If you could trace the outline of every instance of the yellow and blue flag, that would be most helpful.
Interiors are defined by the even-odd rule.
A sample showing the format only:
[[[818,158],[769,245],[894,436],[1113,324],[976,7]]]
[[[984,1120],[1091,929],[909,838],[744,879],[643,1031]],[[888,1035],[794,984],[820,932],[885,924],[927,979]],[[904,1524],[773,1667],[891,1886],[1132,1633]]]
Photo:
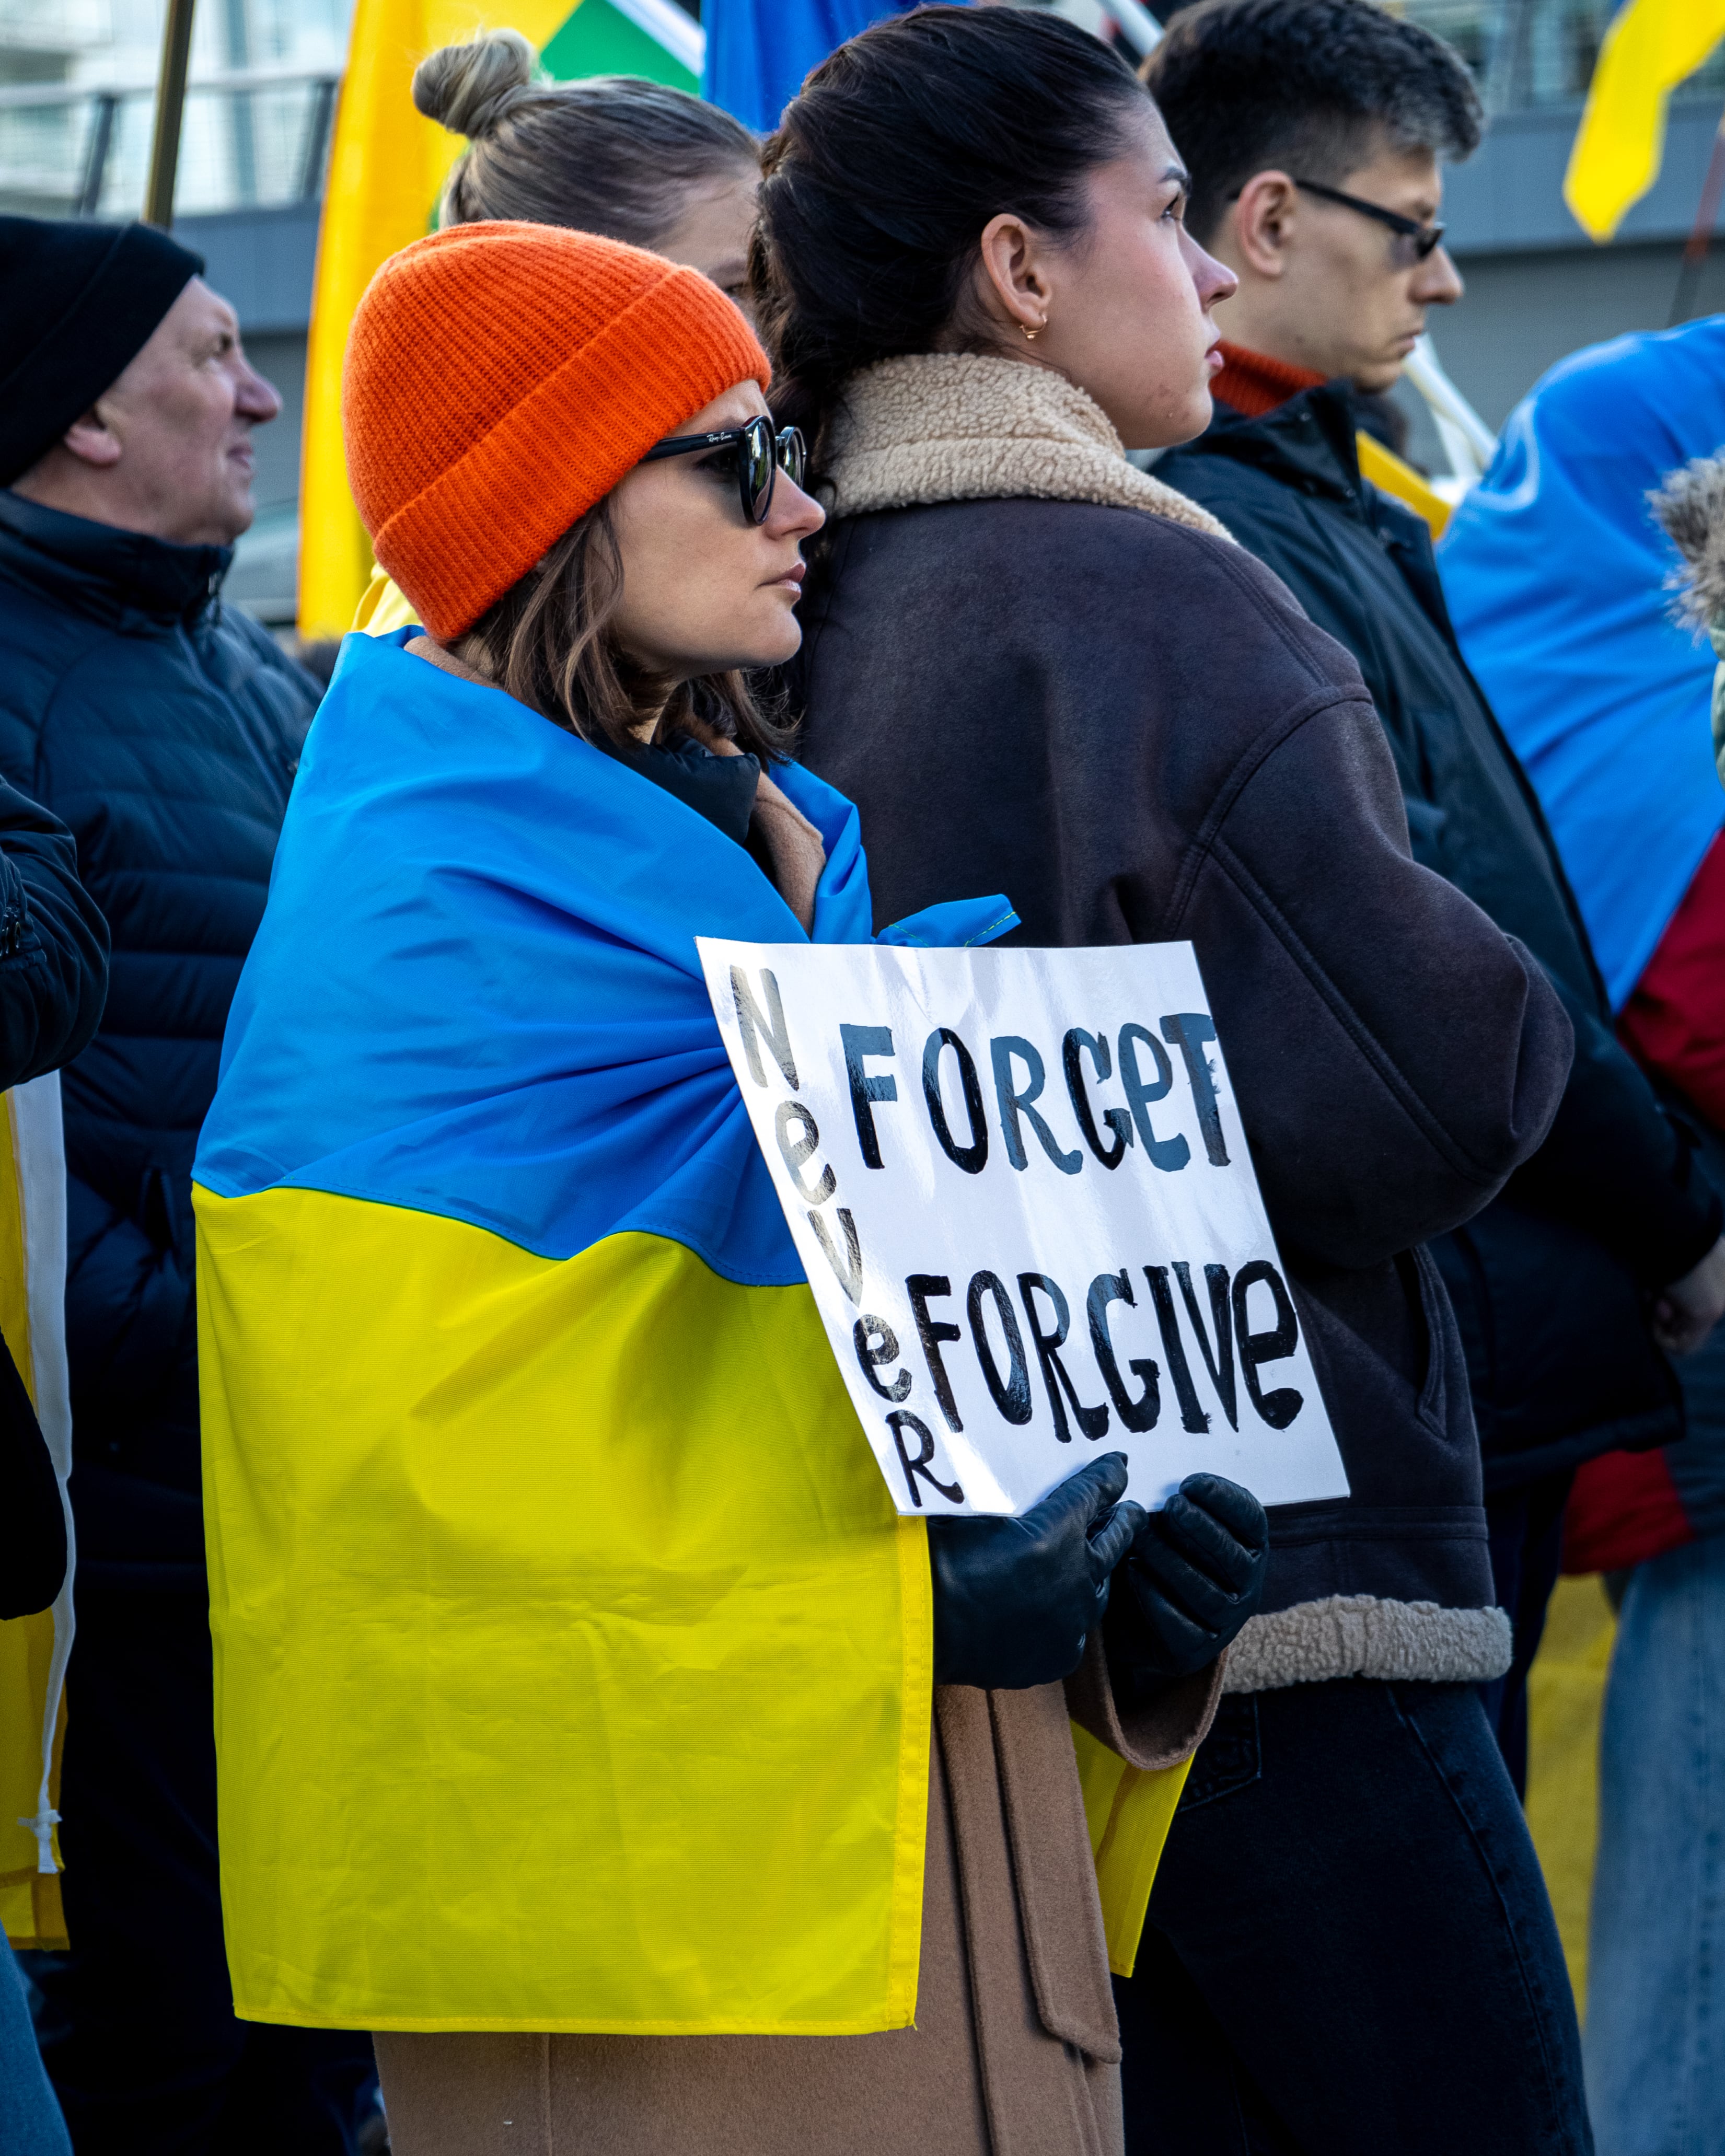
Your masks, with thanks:
[[[907,2025],[915,2011],[931,1719],[932,1619],[923,1525],[896,1517],[848,1400],[730,1070],[696,954],[696,935],[794,942],[803,931],[748,855],[675,797],[495,690],[453,678],[403,651],[407,633],[350,639],[308,741],[196,1162],[200,1327],[224,1917],[238,2013],[265,2022],[375,2028],[845,2034]],[[872,916],[855,808],[808,773],[774,774],[825,842],[814,940],[866,941]],[[997,897],[918,916],[895,940],[961,943],[1015,920]]]

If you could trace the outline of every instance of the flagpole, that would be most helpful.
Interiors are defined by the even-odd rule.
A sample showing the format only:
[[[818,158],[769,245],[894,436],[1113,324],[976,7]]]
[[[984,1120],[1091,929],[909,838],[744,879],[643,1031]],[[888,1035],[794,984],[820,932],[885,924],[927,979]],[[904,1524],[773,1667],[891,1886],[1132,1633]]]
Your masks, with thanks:
[[[189,58],[194,0],[167,0],[155,105],[153,136],[143,212],[143,221],[165,229],[171,228]]]

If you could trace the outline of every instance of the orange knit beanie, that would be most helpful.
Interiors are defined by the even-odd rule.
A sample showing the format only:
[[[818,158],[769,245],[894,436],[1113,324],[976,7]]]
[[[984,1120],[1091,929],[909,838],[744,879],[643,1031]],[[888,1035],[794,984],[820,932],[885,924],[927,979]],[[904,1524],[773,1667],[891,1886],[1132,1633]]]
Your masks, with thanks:
[[[516,583],[562,534],[616,485],[651,447],[739,381],[769,382],[770,363],[737,307],[704,276],[645,251],[589,234],[526,223],[494,222],[456,226],[415,242],[383,264],[361,300],[348,340],[343,378],[343,424],[350,484],[377,558],[437,638],[457,636]]]

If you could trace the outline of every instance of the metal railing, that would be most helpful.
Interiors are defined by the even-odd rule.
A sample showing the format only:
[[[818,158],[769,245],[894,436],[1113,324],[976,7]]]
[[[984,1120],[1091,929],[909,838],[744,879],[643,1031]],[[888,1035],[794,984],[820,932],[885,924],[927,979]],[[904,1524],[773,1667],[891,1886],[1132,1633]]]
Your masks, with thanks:
[[[1586,94],[1604,31],[1623,0],[1407,0],[1400,11],[1455,45],[1475,74],[1488,110],[1497,113],[1579,105]],[[1678,93],[1725,97],[1725,55],[1716,54]]]
[[[340,75],[327,70],[262,67],[203,75],[188,84],[177,208],[183,214],[317,199],[322,190]],[[141,205],[154,93],[153,82],[121,85],[35,84],[0,85],[0,206],[71,215],[136,214]]]

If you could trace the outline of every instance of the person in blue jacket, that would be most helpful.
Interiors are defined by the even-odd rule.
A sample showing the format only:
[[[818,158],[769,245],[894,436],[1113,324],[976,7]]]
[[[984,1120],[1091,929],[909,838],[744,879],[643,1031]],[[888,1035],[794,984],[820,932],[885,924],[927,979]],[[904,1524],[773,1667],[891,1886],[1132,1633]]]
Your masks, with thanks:
[[[234,311],[202,280],[200,259],[150,228],[0,218],[0,773],[70,828],[86,886],[112,927],[111,990],[100,1027],[63,1078],[68,1181],[68,1348],[74,1429],[74,1517],[81,1563],[60,1806],[69,1954],[39,1956],[44,2051],[80,2155],[204,2150],[237,2138],[254,2150],[345,2151],[372,2062],[365,2039],[246,2027],[233,2017],[217,1886],[210,1654],[201,1505],[189,1171],[198,1132],[213,1096],[227,1008],[264,905],[275,841],[316,685],[220,595],[235,540],[252,521],[253,429],[276,417],[280,398],[245,362]]]

